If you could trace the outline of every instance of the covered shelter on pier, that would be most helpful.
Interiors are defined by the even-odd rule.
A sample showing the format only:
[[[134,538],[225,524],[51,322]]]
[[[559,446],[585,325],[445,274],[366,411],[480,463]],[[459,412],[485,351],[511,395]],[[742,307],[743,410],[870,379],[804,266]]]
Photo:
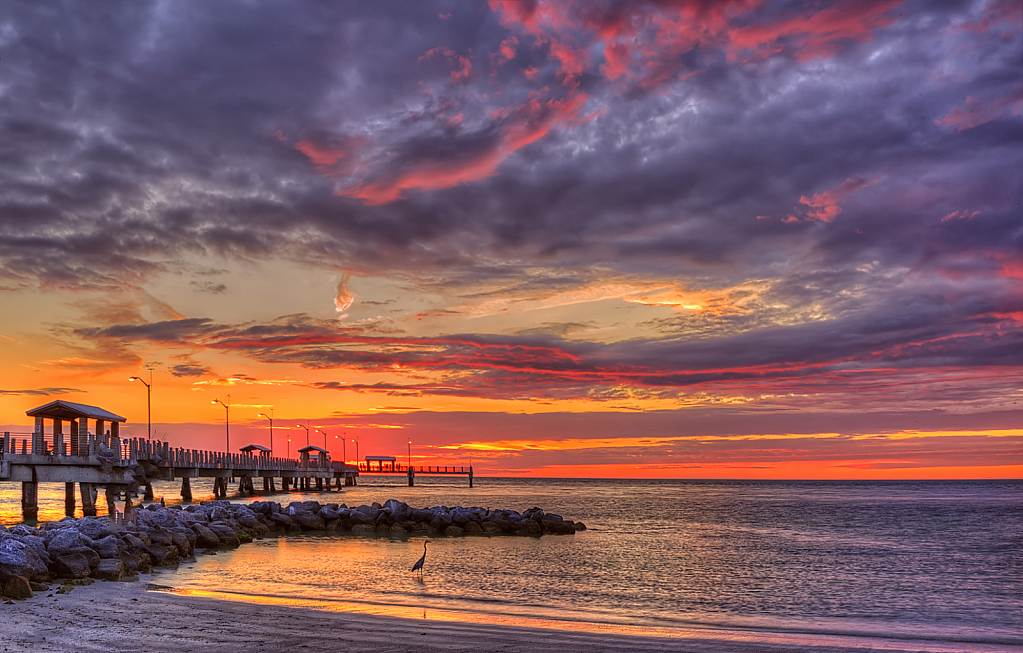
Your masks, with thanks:
[[[85,440],[89,432],[89,421],[93,419],[95,426],[95,434],[101,437],[105,435],[108,423],[111,437],[119,437],[119,424],[126,422],[126,418],[98,407],[61,400],[57,400],[25,412],[27,415],[35,418],[35,443],[40,449],[44,444],[44,420],[50,419],[53,423],[53,455],[89,455],[85,448]],[[62,451],[64,441],[63,426],[64,421],[69,422],[69,439],[66,453]]]
[[[256,444],[250,444],[240,448],[240,452],[251,455],[270,457],[271,450],[264,446]]]
[[[396,458],[392,456],[366,456],[365,458],[368,472],[396,472],[395,462],[396,464]]]
[[[300,466],[307,467],[326,468],[329,461],[329,452],[322,448],[310,445],[297,450],[300,455]]]

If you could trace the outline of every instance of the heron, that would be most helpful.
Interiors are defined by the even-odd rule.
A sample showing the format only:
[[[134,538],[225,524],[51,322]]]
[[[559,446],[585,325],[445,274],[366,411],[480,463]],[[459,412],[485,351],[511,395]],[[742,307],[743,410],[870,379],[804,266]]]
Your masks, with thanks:
[[[426,545],[431,542],[428,540],[424,540],[424,552],[421,558],[412,566],[411,571],[414,572],[418,570],[420,573],[420,577],[422,577],[423,569],[426,557]]]

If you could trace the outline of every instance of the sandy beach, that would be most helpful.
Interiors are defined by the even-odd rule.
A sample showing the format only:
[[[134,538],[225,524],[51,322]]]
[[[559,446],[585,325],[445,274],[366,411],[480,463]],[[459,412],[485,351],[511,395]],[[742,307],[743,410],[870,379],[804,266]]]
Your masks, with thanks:
[[[176,652],[213,652],[305,650],[374,653],[405,651],[472,652],[502,651],[508,653],[556,650],[566,653],[588,653],[677,651],[691,653],[813,651],[821,653],[860,652],[868,650],[905,651],[957,651],[965,648],[932,642],[825,637],[817,638],[802,635],[747,633],[732,631],[680,631],[662,638],[609,632],[534,628],[452,621],[442,615],[416,619],[316,609],[307,607],[184,595],[154,589],[146,580],[136,583],[100,583],[74,589],[68,594],[41,592],[31,599],[0,605],[0,645],[3,651]],[[996,646],[983,648],[989,651],[1011,650]]]

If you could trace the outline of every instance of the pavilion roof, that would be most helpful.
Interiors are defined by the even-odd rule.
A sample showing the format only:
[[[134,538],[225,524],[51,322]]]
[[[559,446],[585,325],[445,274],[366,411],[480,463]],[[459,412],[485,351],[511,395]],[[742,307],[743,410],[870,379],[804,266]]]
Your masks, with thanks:
[[[98,407],[61,400],[57,400],[25,412],[29,417],[38,417],[64,419],[90,418],[113,422],[127,422],[126,418]]]

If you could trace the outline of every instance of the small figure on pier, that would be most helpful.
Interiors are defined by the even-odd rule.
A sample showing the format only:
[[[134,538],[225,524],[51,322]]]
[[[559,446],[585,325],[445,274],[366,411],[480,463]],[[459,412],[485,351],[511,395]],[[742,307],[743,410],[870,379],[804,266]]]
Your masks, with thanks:
[[[412,572],[419,571],[421,580],[423,573],[423,567],[425,562],[427,547],[426,549],[426,545],[431,542],[428,540],[424,540],[424,552],[421,558],[415,563],[411,569]]]

